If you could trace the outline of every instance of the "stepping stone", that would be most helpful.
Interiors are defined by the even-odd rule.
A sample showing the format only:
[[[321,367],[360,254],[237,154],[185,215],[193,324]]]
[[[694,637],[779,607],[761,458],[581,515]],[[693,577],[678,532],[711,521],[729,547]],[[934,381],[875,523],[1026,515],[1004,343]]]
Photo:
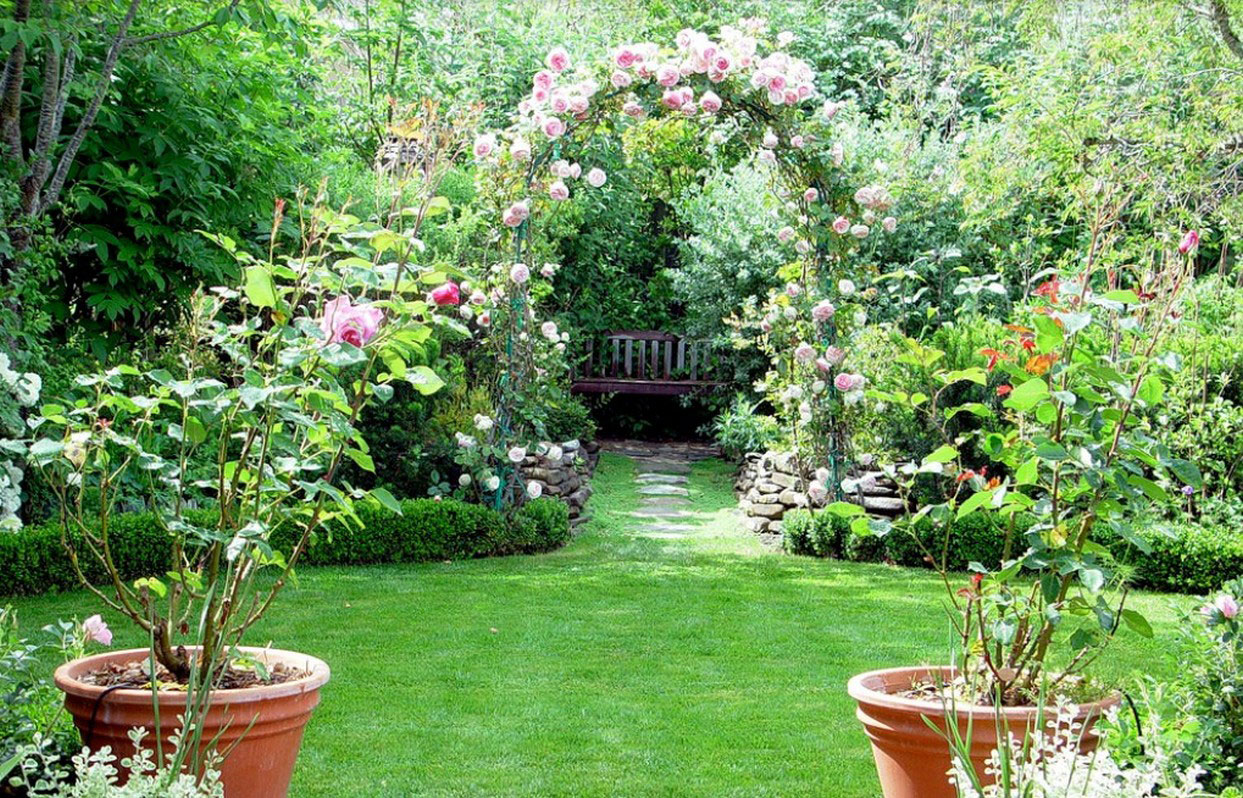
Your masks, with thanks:
[[[630,513],[630,516],[640,518],[679,518],[696,517],[694,512],[679,511],[671,508],[680,505],[664,505],[658,504],[644,506],[637,510]]]
[[[641,496],[670,496],[689,497],[689,492],[687,488],[665,484],[648,484],[640,487],[638,491]]]
[[[688,483],[688,477],[684,475],[651,472],[641,474],[637,477],[637,481],[642,484],[658,483],[679,485]]]
[[[690,499],[680,496],[644,496],[640,507],[662,507],[666,508],[675,507],[689,507],[693,504]]]
[[[651,458],[649,459],[639,459],[635,461],[636,468],[640,475],[651,473],[686,474],[691,473],[691,467],[689,463],[684,461]]]
[[[682,532],[688,532],[693,531],[697,528],[693,525],[673,523],[652,523],[640,527],[638,531],[645,532],[657,532],[661,533]]]

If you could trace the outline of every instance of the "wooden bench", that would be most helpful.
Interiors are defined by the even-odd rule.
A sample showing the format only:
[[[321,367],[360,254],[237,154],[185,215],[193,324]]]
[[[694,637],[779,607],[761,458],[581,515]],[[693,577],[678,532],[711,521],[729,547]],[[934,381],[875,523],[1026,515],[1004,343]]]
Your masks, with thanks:
[[[638,395],[681,395],[725,384],[711,377],[719,362],[706,342],[688,340],[673,334],[655,331],[619,331],[610,333],[599,341],[588,339],[585,350],[574,365],[572,391],[576,393],[614,393]]]

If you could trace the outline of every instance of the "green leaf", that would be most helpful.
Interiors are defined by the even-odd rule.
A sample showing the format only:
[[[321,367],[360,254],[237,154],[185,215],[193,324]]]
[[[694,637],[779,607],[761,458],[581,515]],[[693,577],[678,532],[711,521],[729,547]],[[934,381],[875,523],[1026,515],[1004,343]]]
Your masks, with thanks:
[[[447,197],[441,196],[435,196],[429,200],[425,213],[425,218],[430,218],[448,212],[451,207],[451,202]]]
[[[276,292],[272,277],[266,268],[259,266],[253,266],[245,268],[245,295],[250,302],[261,308],[276,306]]]
[[[430,395],[435,393],[446,384],[432,369],[426,366],[416,366],[408,370],[407,379],[421,395]]]
[[[1139,304],[1140,300],[1137,294],[1132,290],[1112,290],[1104,294],[1103,298],[1110,301],[1128,304]]]
[[[840,501],[836,501],[827,505],[823,510],[839,517],[849,517],[863,515],[865,510],[860,506],[849,502]]]
[[[1053,461],[1060,461],[1068,459],[1069,455],[1068,451],[1060,445],[1051,441],[1045,441],[1037,446],[1035,451],[1037,456],[1043,459]]]
[[[1105,580],[1105,573],[1099,569],[1086,568],[1079,570],[1079,578],[1081,582],[1087,589],[1093,593],[1098,593],[1104,588]]]
[[[1166,463],[1167,467],[1181,480],[1186,484],[1198,489],[1202,488],[1202,477],[1199,468],[1193,463],[1184,459],[1175,458]]]
[[[380,503],[384,507],[401,516],[402,512],[401,505],[389,491],[381,487],[377,487],[369,490],[369,496]]]
[[[1017,469],[1015,478],[1018,485],[1028,485],[1035,484],[1037,480],[1039,459],[1038,457],[1033,457],[1022,465]]]
[[[924,458],[924,463],[947,463],[953,461],[958,455],[958,450],[950,445],[946,444],[941,446]]]
[[[1133,609],[1124,609],[1121,614],[1123,622],[1133,631],[1145,638],[1154,638],[1153,630],[1150,624],[1144,615]]]
[[[1016,386],[1003,404],[1008,407],[1020,411],[1027,411],[1049,396],[1049,389],[1044,379],[1036,377]]]
[[[986,504],[992,497],[994,491],[988,490],[982,490],[973,494],[959,506],[955,518],[960,519],[968,515]]]
[[[1150,406],[1156,405],[1160,403],[1164,394],[1164,385],[1160,378],[1155,374],[1149,376],[1142,382],[1136,395],[1141,400],[1145,403]]]
[[[1168,493],[1154,482],[1146,478],[1136,475],[1131,475],[1126,479],[1130,484],[1140,489],[1152,500],[1156,502],[1165,502],[1168,498]]]
[[[987,418],[994,416],[993,410],[988,406],[978,402],[965,403],[965,404],[945,409],[944,413],[947,419],[952,419],[961,412],[968,412],[978,417]]]
[[[354,449],[346,449],[346,454],[361,468],[371,473],[375,473],[375,468],[373,458],[368,454],[360,450]]]
[[[207,432],[206,428],[200,420],[194,416],[188,416],[186,420],[185,431],[187,439],[194,445],[202,444],[207,438]]]
[[[1054,351],[1063,343],[1063,331],[1053,319],[1047,316],[1039,315],[1034,318],[1034,323],[1037,330],[1036,344],[1040,351],[1046,353]]]

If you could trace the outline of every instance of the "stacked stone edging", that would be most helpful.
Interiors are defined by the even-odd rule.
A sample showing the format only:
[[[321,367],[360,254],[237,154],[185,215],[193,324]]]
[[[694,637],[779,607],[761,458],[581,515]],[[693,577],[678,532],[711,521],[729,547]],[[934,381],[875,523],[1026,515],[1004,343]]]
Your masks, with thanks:
[[[542,495],[560,499],[568,506],[571,526],[576,527],[590,518],[583,513],[592,492],[589,481],[599,461],[600,445],[594,441],[582,443],[576,439],[559,444],[563,455],[555,460],[544,455],[530,454],[522,461],[523,483],[533,481],[542,485]]]
[[[810,473],[800,474],[797,460],[792,452],[764,452],[745,455],[735,487],[746,528],[758,534],[781,534],[785,514],[790,510],[812,507],[824,507],[828,499],[815,500],[809,497],[806,488],[814,476]],[[880,471],[869,471],[850,478],[855,480],[856,490],[842,498],[863,506],[870,514],[888,517],[898,516],[904,508],[896,485]]]

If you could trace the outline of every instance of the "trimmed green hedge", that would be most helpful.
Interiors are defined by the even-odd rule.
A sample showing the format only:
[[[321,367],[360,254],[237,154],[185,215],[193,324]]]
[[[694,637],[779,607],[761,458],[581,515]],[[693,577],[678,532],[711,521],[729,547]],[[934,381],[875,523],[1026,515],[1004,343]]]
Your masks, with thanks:
[[[1146,537],[1153,551],[1147,555],[1128,546],[1119,547],[1120,560],[1134,568],[1134,582],[1136,586],[1155,590],[1202,594],[1218,590],[1226,581],[1243,576],[1243,538],[1235,534],[1188,523],[1169,525],[1169,534],[1151,534]],[[805,510],[787,512],[783,519],[783,547],[789,553],[867,562],[889,562],[906,566],[927,566],[920,548],[907,532],[893,532],[883,537],[873,535],[860,537],[850,531],[848,520],[826,512],[811,513]],[[969,516],[955,523],[951,535],[948,562],[951,570],[964,571],[973,560],[991,566],[1002,562],[1004,537],[981,516]],[[926,547],[933,552],[940,551],[941,537],[925,522],[919,528]],[[1026,543],[1019,537],[1015,549],[1020,552]]]
[[[564,545],[570,538],[568,511],[562,502],[549,498],[531,501],[516,513],[512,523],[492,508],[451,500],[418,499],[402,501],[402,515],[372,505],[360,504],[357,509],[365,527],[353,530],[339,523],[319,533],[301,561],[309,565],[345,565],[461,559],[545,551]],[[80,586],[62,545],[59,524],[43,524],[0,535],[0,595],[32,594]],[[109,538],[114,558],[126,580],[166,572],[171,540],[157,525],[153,513],[132,513],[113,516]],[[272,545],[288,554],[294,543],[293,531],[277,530],[273,535]],[[98,564],[83,557],[82,563],[91,581],[100,581],[104,575]],[[211,524],[212,511],[195,511],[189,514],[196,523]]]

